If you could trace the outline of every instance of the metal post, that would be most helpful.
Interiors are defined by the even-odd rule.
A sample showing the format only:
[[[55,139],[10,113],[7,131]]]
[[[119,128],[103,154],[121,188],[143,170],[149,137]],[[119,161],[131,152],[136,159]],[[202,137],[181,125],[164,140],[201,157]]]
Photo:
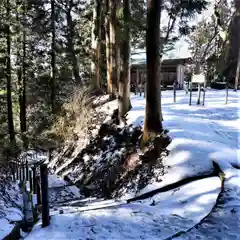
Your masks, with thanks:
[[[40,167],[41,186],[42,194],[42,227],[45,227],[49,225],[50,223],[49,211],[48,186],[48,171],[47,164],[42,164]]]

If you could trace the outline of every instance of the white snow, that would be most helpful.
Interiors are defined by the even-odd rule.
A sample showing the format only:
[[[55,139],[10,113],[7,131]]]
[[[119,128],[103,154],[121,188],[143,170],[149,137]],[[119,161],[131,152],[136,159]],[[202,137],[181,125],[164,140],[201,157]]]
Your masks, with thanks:
[[[235,165],[240,166],[240,138],[239,131],[240,121],[239,116],[240,96],[240,92],[234,92],[229,89],[229,98],[227,106],[225,103],[225,91],[213,90],[208,90],[206,93],[205,106],[200,105],[196,105],[197,92],[193,92],[192,106],[189,106],[189,96],[182,90],[177,91],[177,103],[173,102],[173,91],[162,91],[162,108],[164,123],[163,121],[164,128],[170,130],[169,134],[173,140],[169,146],[170,154],[164,161],[164,165],[169,166],[168,172],[164,176],[161,182],[153,183],[142,190],[139,194],[170,184],[190,176],[210,172],[213,168],[212,160],[217,159],[227,161]],[[132,95],[132,103],[133,107],[128,116],[128,122],[137,125],[143,125],[145,109],[145,98]]]
[[[1,219],[0,217],[0,239],[2,239],[10,233],[14,227],[14,224],[10,224],[7,219]]]
[[[18,222],[22,220],[23,219],[23,215],[21,211],[17,206],[22,206],[22,197],[20,193],[20,190],[17,184],[7,181],[2,179],[0,179],[4,183],[1,187],[0,196],[0,239],[2,239],[8,235],[13,229],[15,225],[14,222]],[[4,187],[6,192],[2,191]]]
[[[58,187],[66,186],[67,184],[67,182],[65,181],[60,177],[54,174],[52,174],[48,176],[48,182],[49,188]]]
[[[216,160],[215,162],[219,165],[225,176],[224,189],[219,199],[217,204],[209,216],[204,219],[201,224],[200,224],[178,238],[179,239],[190,239],[188,240],[195,239],[211,240],[220,239],[229,240],[236,239],[236,240],[240,239],[239,228],[240,230],[240,170],[232,167],[233,166],[226,161]]]
[[[164,165],[169,166],[161,182],[155,182],[150,184],[140,192],[140,194],[178,181],[190,176],[200,175],[204,173],[210,173],[213,169],[213,161],[217,162],[225,174],[224,191],[216,207],[211,212],[221,188],[221,183],[219,177],[211,177],[195,181],[164,193],[157,194],[151,198],[129,204],[123,204],[123,202],[105,201],[98,201],[77,207],[58,207],[65,212],[59,215],[56,211],[52,212],[51,225],[45,228],[41,228],[41,222],[35,225],[33,231],[24,239],[28,240],[43,239],[95,239],[99,240],[142,239],[160,240],[170,237],[181,231],[186,233],[180,236],[180,239],[239,239],[240,219],[240,171],[231,166],[240,166],[239,135],[239,106],[240,93],[229,90],[229,98],[227,106],[225,102],[225,91],[208,90],[206,94],[205,106],[196,106],[196,92],[193,93],[192,107],[187,104],[189,96],[182,91],[177,91],[177,103],[173,102],[173,91],[166,91],[162,92],[163,123],[165,128],[170,130],[170,135],[173,140],[169,147],[170,155],[165,158]],[[131,95],[133,108],[128,115],[128,122],[137,125],[143,125],[146,100],[142,97]],[[204,217],[203,223],[196,229],[195,225]],[[107,207],[102,209],[95,209],[103,206]],[[112,101],[113,107],[116,102]]]
[[[200,219],[206,216],[213,206],[220,191],[220,181],[217,177],[213,177],[190,183],[178,189],[173,190],[155,195],[152,199],[148,199],[141,202],[126,204],[116,206],[118,203],[111,200],[95,202],[85,207],[71,207],[59,208],[64,210],[64,214],[52,216],[50,226],[43,229],[40,222],[35,226],[33,230],[26,239],[28,240],[35,239],[89,239],[127,239],[163,239],[173,234],[177,231],[184,231],[198,223]],[[154,199],[156,205],[150,206]],[[108,206],[108,208],[100,209],[96,208],[104,207]],[[96,209],[95,211],[89,209]],[[56,211],[52,213],[56,214]]]

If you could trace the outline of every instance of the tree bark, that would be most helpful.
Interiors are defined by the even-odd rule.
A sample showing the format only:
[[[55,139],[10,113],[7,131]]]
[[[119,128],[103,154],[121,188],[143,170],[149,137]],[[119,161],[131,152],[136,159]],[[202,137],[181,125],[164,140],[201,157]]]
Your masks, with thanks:
[[[109,0],[109,37],[110,45],[109,43],[110,51],[110,59],[109,64],[110,62],[109,69],[110,73],[108,74],[110,75],[109,84],[113,86],[109,89],[111,89],[111,93],[114,98],[116,97],[117,89],[117,79],[116,60],[116,0]]]
[[[12,93],[11,66],[11,41],[10,22],[10,17],[11,11],[10,2],[11,1],[7,0],[6,10],[7,16],[7,24],[8,22],[7,29],[6,28],[7,32],[6,38],[7,42],[7,49],[6,64],[6,68],[7,88],[7,99],[8,119],[8,130],[11,144],[14,145],[15,145],[15,134],[13,118],[12,101]]]
[[[224,74],[230,80],[229,82],[233,84],[235,84],[237,64],[238,64],[238,50],[240,47],[240,30],[239,32],[240,26],[240,2],[239,0],[235,0],[234,2],[235,8],[235,12],[232,19],[230,23],[229,30],[229,47],[227,57],[227,66],[228,66]]]
[[[239,50],[238,57],[237,66],[235,80],[235,85],[234,90],[237,91],[238,89],[239,82],[240,72],[240,46],[239,48],[238,52]]]
[[[77,59],[75,53],[73,41],[74,35],[74,29],[71,12],[72,10],[73,4],[73,0],[70,0],[67,12],[67,20],[68,32],[67,36],[68,46],[68,51],[70,58],[72,61],[73,72],[75,80],[77,84],[83,84],[83,82],[81,78],[80,77],[79,72],[79,68]]]
[[[121,25],[119,16],[117,16],[116,21],[116,41],[115,39],[116,45],[116,74],[117,74],[116,78],[117,84],[120,82],[121,66],[121,35],[122,27]],[[117,0],[116,3],[116,11],[118,12],[122,6],[122,2]]]
[[[162,118],[160,94],[161,96],[160,81],[160,58],[159,54],[160,42],[160,24],[161,10],[162,0],[148,0],[147,21],[146,43],[147,57],[147,91],[146,100],[145,117],[143,137],[142,142],[142,146],[146,143],[152,135],[155,135],[162,132],[162,124],[161,120]]]
[[[110,94],[114,93],[113,92],[113,87],[111,79],[110,56],[110,41],[109,18],[109,0],[105,0],[104,3],[105,9],[104,14],[105,12],[105,33],[106,51],[106,60],[107,82],[107,92]]]
[[[92,72],[92,88],[95,89],[99,89],[100,87],[101,77],[100,79],[101,73],[100,75],[101,69],[100,71],[101,65],[101,16],[102,18],[101,9],[101,1],[99,0],[95,0],[94,3],[93,14],[93,18],[92,37],[92,51],[93,59],[91,68]]]
[[[56,22],[55,15],[55,0],[51,0],[51,32],[52,36],[51,43],[51,99],[52,113],[54,114],[56,111],[56,56],[55,51],[56,47],[55,43],[56,41],[56,37],[55,20]]]
[[[19,111],[20,128],[22,136],[21,135],[22,139],[25,149],[27,146],[27,139],[25,135],[24,135],[27,129],[26,122],[26,43],[27,39],[26,38],[26,29],[25,25],[26,19],[26,4],[24,0],[22,4],[23,6],[23,20],[24,24],[22,26],[20,19],[19,12],[17,9],[16,15],[16,19],[18,27],[17,29],[18,35],[18,41],[19,45],[17,45],[17,67],[18,89],[18,100],[20,112]],[[17,1],[17,6],[21,5],[21,1]],[[23,30],[19,29],[21,25]],[[21,49],[23,53],[21,56]]]
[[[27,131],[26,116],[26,47],[27,41],[26,26],[26,5],[25,0],[24,0],[23,7],[23,18],[24,22],[23,31],[23,38],[22,47],[23,51],[22,66],[22,77],[21,90],[20,99],[21,97],[20,106],[20,126],[22,135],[22,139],[24,144],[25,149],[27,146],[27,139],[25,135],[23,134]]]
[[[123,41],[121,46],[122,64],[122,70],[120,75],[119,90],[119,97],[118,95],[119,101],[119,116],[120,120],[131,108],[130,97],[130,25],[129,27],[130,19],[130,0],[124,0],[123,12],[124,18],[124,34]]]

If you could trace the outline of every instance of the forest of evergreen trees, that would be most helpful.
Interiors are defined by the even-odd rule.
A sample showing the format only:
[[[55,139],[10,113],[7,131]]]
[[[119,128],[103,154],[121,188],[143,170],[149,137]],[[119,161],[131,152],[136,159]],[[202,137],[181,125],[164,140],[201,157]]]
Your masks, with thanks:
[[[148,81],[147,79],[146,115],[143,142],[151,135],[162,131],[159,75],[162,53],[170,48],[177,39],[192,32],[195,28],[188,23],[195,15],[200,13],[207,8],[209,1],[205,0],[193,0],[189,1],[175,0],[142,0],[136,1],[124,0],[3,0],[0,3],[0,132],[1,158],[5,160],[22,149],[39,144],[37,140],[46,129],[50,129],[60,116],[69,117],[63,110],[63,106],[71,101],[74,92],[87,89],[90,96],[106,92],[111,95],[111,99],[118,98],[119,103],[118,116],[120,120],[131,107],[130,98],[130,78],[131,50],[146,47]],[[168,16],[168,25],[164,27],[160,26],[162,16]],[[236,0],[236,8],[239,13],[239,7]]]

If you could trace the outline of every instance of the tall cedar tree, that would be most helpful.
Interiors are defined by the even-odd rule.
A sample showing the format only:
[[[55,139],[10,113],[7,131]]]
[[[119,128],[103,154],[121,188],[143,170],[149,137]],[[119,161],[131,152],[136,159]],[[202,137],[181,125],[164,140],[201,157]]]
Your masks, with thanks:
[[[109,19],[108,24],[109,22],[109,36],[108,34],[109,40],[109,46],[108,44],[109,52],[109,65],[108,69],[109,73],[108,72],[109,77],[108,86],[109,92],[112,96],[114,98],[116,97],[117,89],[117,73],[116,62],[117,64],[116,55],[117,55],[116,52],[117,52],[116,47],[116,10],[117,6],[116,4],[116,0],[109,0],[108,2],[109,16],[108,14]]]
[[[162,0],[148,0],[147,20],[146,41],[147,75],[146,103],[144,129],[142,143],[142,147],[148,141],[150,137],[162,132],[162,124],[161,120],[162,118],[160,96],[161,93],[160,88],[160,58],[159,54],[160,50],[160,21],[162,4]]]
[[[56,111],[56,52],[55,54],[56,45],[55,47],[56,41],[56,37],[55,18],[55,0],[51,0],[51,38],[52,36],[51,43],[51,81],[51,97],[52,113],[54,114]]]
[[[104,3],[105,9],[104,8],[105,22],[105,34],[106,52],[106,62],[107,68],[106,66],[107,74],[107,92],[110,94],[114,93],[113,92],[113,87],[110,71],[110,36],[109,19],[109,1],[111,0],[104,0],[105,5]]]
[[[240,30],[239,32],[240,26],[240,1],[238,0],[234,0],[235,10],[233,17],[230,23],[229,30],[229,47],[226,59],[227,59],[227,69],[226,69],[224,74],[230,81],[233,85],[235,81],[235,86],[238,79],[236,79],[236,74],[238,58],[238,53],[240,45]]]
[[[17,68],[18,90],[18,97],[20,112],[19,110],[20,128],[22,136],[22,140],[24,144],[25,147],[26,145],[26,137],[25,139],[24,134],[26,131],[26,79],[26,30],[25,26],[22,26],[21,20],[20,13],[17,8],[16,14],[17,28],[18,37],[17,40],[19,44],[17,48]],[[24,24],[22,25],[25,25],[25,20],[26,8],[25,2],[17,1],[17,6],[21,6],[22,8],[21,9],[23,13],[23,20]],[[22,49],[23,54],[21,57],[21,50]]]
[[[68,32],[67,36],[68,46],[68,52],[70,57],[72,61],[73,71],[74,76],[76,84],[83,84],[83,82],[81,78],[80,78],[78,62],[75,52],[73,38],[74,40],[74,24],[72,18],[72,13],[71,13],[74,6],[74,4],[73,0],[69,0],[68,3],[68,7],[66,15],[67,20]]]
[[[91,70],[92,72],[92,88],[95,89],[99,89],[100,87],[101,80],[100,78],[101,74],[100,70],[101,64],[101,31],[102,11],[102,7],[101,0],[94,0],[93,15],[92,37],[92,53],[93,57]]]
[[[6,11],[7,17],[6,15],[7,22],[6,31],[7,49],[6,64],[6,68],[7,88],[7,98],[8,118],[8,129],[9,133],[10,141],[12,145],[15,145],[15,134],[13,118],[12,101],[12,88],[11,69],[11,32],[10,27],[11,19],[11,9],[10,2],[11,1],[7,0],[6,5]]]
[[[20,101],[20,126],[22,135],[22,139],[25,147],[27,147],[27,140],[25,135],[23,134],[27,131],[26,114],[26,59],[26,53],[27,37],[26,28],[27,30],[26,23],[26,4],[25,0],[23,0],[22,7],[23,5],[23,31],[22,48],[23,52],[22,63],[22,70],[21,79],[19,99]]]
[[[240,76],[240,48],[239,46],[238,54],[238,58],[236,71],[235,82],[234,90],[237,91],[238,89],[239,82]]]
[[[234,33],[236,34],[234,35],[238,35],[238,55],[237,62],[236,73],[235,80],[235,84],[234,88],[236,92],[237,91],[239,83],[240,69],[240,33],[239,29],[240,25],[240,2],[239,0],[235,0],[234,2],[236,11],[236,22],[239,22],[235,24],[237,25],[238,23],[238,28],[237,26],[238,31]]]
[[[121,118],[129,111],[131,107],[130,98],[130,0],[124,0],[123,3],[124,26],[123,33],[123,39],[121,45],[120,44],[121,50],[121,70],[119,86],[119,118]]]

